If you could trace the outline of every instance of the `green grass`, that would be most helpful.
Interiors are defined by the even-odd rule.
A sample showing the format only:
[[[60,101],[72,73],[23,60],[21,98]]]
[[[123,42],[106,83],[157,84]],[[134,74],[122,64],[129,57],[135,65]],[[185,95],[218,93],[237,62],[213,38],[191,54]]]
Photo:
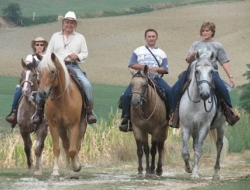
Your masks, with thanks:
[[[245,190],[249,189],[250,184],[250,180],[249,177],[246,177],[236,180],[231,181],[227,181],[223,183],[212,185],[207,186],[209,187],[202,187],[202,190]],[[193,190],[197,189],[197,190],[201,188],[192,188]]]
[[[132,0],[70,0],[72,1],[64,0],[59,1],[55,0],[45,0],[41,1],[37,0],[32,0],[32,4],[29,0],[20,0],[22,1],[14,0],[5,1],[7,0],[0,0],[0,11],[5,7],[10,3],[18,3],[20,6],[24,17],[32,17],[34,11],[36,14],[36,16],[60,15],[64,15],[68,11],[75,11],[79,15],[83,15],[84,13],[88,13],[102,11],[107,11],[105,12],[124,10],[128,8],[137,7],[144,7],[148,5],[151,5],[160,3],[164,3],[169,5],[169,7],[181,5],[200,3],[215,2],[222,1],[224,0],[142,0],[138,1]],[[0,16],[2,16],[2,10],[0,12]]]
[[[94,98],[94,110],[99,120],[100,119],[108,120],[109,117],[111,112],[116,113],[118,108],[117,107],[117,103],[121,94],[122,94],[125,89],[125,86],[116,86],[100,84],[92,84],[93,88]],[[18,82],[19,78],[15,77],[6,77],[0,76],[1,83],[0,84],[0,133],[3,132],[7,127],[9,130],[9,125],[5,120],[6,115],[10,112],[13,96],[15,89],[16,85]]]

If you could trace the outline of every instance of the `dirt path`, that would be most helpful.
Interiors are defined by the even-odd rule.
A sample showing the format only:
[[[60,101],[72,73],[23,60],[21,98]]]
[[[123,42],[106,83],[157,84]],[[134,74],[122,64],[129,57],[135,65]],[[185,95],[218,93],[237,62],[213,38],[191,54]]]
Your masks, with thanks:
[[[215,184],[212,181],[214,157],[204,155],[201,161],[200,170],[201,178],[198,180],[190,180],[190,174],[185,173],[183,167],[183,163],[176,165],[163,165],[164,172],[161,177],[149,178],[137,178],[136,175],[137,168],[136,164],[123,164],[119,166],[110,167],[110,166],[95,167],[91,166],[86,166],[81,170],[80,180],[65,180],[62,176],[59,181],[50,181],[49,176],[51,172],[51,169],[45,169],[43,176],[29,176],[24,169],[19,170],[15,169],[1,169],[0,180],[0,189],[27,190],[31,190],[35,189],[40,190],[48,190],[67,189],[76,190],[80,189],[91,190],[108,189],[106,190],[115,189],[139,189],[147,190],[156,189],[165,189],[178,190],[202,187]],[[250,151],[245,151],[244,153],[232,154],[227,156],[221,165],[221,181],[215,183],[222,183],[229,180],[233,180],[244,177],[249,177],[250,173],[250,162],[248,164],[250,156]]]

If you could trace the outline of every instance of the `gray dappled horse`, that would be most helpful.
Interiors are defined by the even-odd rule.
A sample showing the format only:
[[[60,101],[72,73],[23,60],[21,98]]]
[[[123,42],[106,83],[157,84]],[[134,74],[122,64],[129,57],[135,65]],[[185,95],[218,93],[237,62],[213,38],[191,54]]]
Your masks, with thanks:
[[[159,176],[162,175],[162,157],[164,150],[164,143],[167,137],[168,127],[168,121],[166,115],[166,110],[164,101],[160,97],[157,93],[155,84],[152,81],[147,75],[148,73],[148,67],[144,66],[144,71],[140,71],[135,74],[130,82],[132,95],[131,100],[131,122],[133,127],[133,131],[137,146],[138,165],[138,176],[142,176],[143,169],[142,164],[143,149],[146,156],[146,176],[155,175],[155,174]],[[155,170],[155,158],[157,151],[159,155],[158,160],[156,171]],[[149,133],[151,136],[151,151],[148,144],[148,143]],[[149,163],[149,152],[151,152],[151,166]],[[148,84],[152,82],[152,85]]]
[[[36,162],[34,170],[35,175],[42,175],[42,153],[44,146],[44,141],[47,135],[47,127],[44,121],[38,126],[32,123],[31,118],[35,111],[35,94],[37,90],[38,86],[37,74],[35,61],[27,65],[26,65],[22,59],[21,63],[23,68],[21,75],[20,84],[22,88],[22,95],[19,102],[17,113],[17,124],[19,125],[20,133],[22,137],[24,144],[24,150],[26,155],[28,168],[30,171],[33,169],[32,148],[32,141],[29,133],[35,132],[37,138],[36,141],[36,146],[35,150]]]
[[[185,169],[187,173],[192,173],[191,178],[195,179],[199,177],[198,170],[199,172],[199,162],[202,155],[202,150],[204,141],[206,137],[209,133],[214,137],[209,139],[214,141],[212,142],[216,144],[217,155],[214,169],[213,180],[219,180],[220,160],[222,150],[227,151],[223,147],[224,131],[224,127],[226,119],[221,109],[217,107],[217,99],[213,88],[213,75],[214,69],[211,63],[212,57],[215,55],[211,52],[205,51],[207,52],[197,52],[196,56],[196,60],[192,63],[191,67],[190,78],[191,81],[189,86],[184,93],[180,101],[180,124],[183,144],[182,151],[182,156],[184,160],[185,164]],[[189,150],[189,139],[191,135],[193,139],[194,161],[193,168],[189,162],[190,157]]]

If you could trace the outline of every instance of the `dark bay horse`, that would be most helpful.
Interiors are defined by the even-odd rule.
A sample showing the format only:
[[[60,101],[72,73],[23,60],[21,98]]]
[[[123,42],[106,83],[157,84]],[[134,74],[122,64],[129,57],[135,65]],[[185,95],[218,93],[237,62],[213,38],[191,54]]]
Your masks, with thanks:
[[[60,150],[59,141],[59,137],[61,138],[63,147],[65,151],[66,159],[66,167],[69,171],[69,178],[79,178],[79,171],[81,170],[81,166],[78,155],[81,147],[81,142],[84,136],[87,126],[86,120],[84,119],[85,115],[82,111],[86,108],[86,104],[83,100],[82,96],[77,86],[71,78],[63,60],[62,60],[57,56],[53,53],[44,56],[41,61],[38,68],[40,81],[38,92],[41,97],[42,98],[46,99],[45,108],[45,115],[48,122],[49,127],[53,143],[54,164],[53,171],[51,175],[52,178],[57,179],[59,178],[59,165],[58,165]]]
[[[29,171],[33,168],[32,149],[32,141],[30,135],[32,132],[36,133],[37,140],[36,145],[35,154],[36,158],[36,162],[34,170],[34,175],[42,175],[42,166],[41,168],[42,161],[42,153],[44,146],[44,141],[47,135],[47,127],[44,122],[38,126],[31,123],[31,118],[35,111],[35,96],[38,86],[37,74],[36,67],[36,63],[34,62],[26,65],[22,59],[21,63],[23,68],[21,75],[20,84],[22,88],[22,96],[20,100],[17,112],[17,123],[19,126],[20,131],[24,144],[24,149],[27,159],[27,163]]]
[[[159,96],[156,91],[156,87],[154,83],[148,76],[148,67],[144,66],[144,71],[140,71],[135,74],[130,82],[131,86],[132,97],[131,102],[131,122],[133,127],[133,131],[137,146],[138,165],[138,176],[143,176],[143,167],[142,165],[143,149],[146,157],[146,176],[156,175],[161,176],[163,171],[162,170],[162,160],[164,149],[164,143],[167,137],[168,129],[168,123],[166,109],[164,101]],[[157,151],[159,156],[156,171],[155,168],[155,158]],[[151,135],[151,151],[148,143],[149,135]],[[150,162],[149,151],[151,154],[151,165],[149,164]],[[148,84],[151,83],[152,85]]]
[[[213,87],[213,75],[214,69],[211,63],[213,53],[208,51],[204,52],[199,50],[196,55],[196,60],[191,64],[191,68],[190,79],[191,81],[189,86],[182,97],[180,103],[180,122],[183,145],[182,152],[182,156],[184,160],[185,164],[185,169],[187,173],[192,173],[191,178],[195,179],[199,178],[199,162],[202,155],[203,144],[205,139],[209,133],[211,137],[209,139],[216,147],[217,151],[217,155],[215,164],[214,169],[213,180],[219,180],[220,178],[219,174],[221,153],[225,154],[227,145],[227,141],[224,136],[224,127],[226,119],[221,108],[218,108],[217,103],[219,101],[215,95]],[[190,135],[193,139],[194,161],[193,167],[190,164],[189,143]]]

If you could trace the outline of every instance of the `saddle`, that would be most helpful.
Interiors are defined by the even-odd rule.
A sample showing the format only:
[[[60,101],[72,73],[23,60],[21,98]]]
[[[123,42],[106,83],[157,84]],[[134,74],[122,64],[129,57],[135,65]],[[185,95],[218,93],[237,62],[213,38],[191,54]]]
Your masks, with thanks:
[[[77,86],[81,94],[83,100],[87,101],[86,96],[84,92],[84,89],[80,81],[78,80],[76,72],[72,69],[67,67],[69,73],[72,79]],[[85,74],[87,73],[83,72],[85,76],[87,75]]]

